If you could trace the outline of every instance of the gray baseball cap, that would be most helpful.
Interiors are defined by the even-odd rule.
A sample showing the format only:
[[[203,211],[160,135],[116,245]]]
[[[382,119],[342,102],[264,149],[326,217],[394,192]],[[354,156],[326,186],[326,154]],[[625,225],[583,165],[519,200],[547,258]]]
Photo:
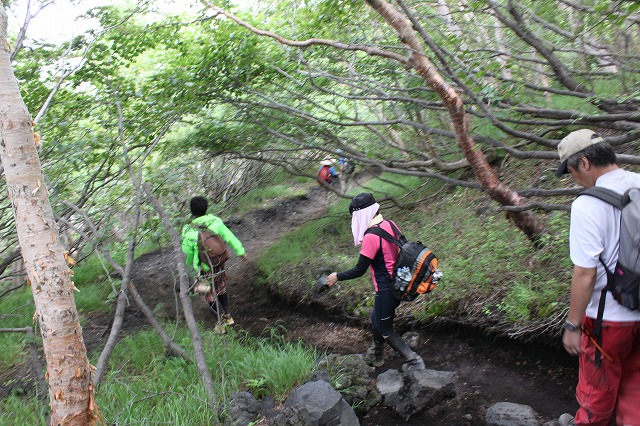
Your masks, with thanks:
[[[577,153],[591,146],[604,141],[602,137],[593,131],[588,129],[581,129],[576,131],[572,132],[562,139],[557,148],[560,159],[560,164],[556,172],[556,176],[560,177],[567,172],[567,159]]]

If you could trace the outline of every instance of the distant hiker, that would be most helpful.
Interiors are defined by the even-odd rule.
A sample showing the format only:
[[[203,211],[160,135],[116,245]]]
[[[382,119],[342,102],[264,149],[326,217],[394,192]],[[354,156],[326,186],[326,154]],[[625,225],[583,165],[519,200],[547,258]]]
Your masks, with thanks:
[[[182,249],[186,256],[186,264],[192,266],[197,273],[201,271],[208,277],[213,279],[213,284],[208,292],[203,295],[203,300],[208,303],[217,325],[231,325],[235,323],[229,311],[229,302],[227,292],[227,279],[223,261],[219,264],[214,264],[211,268],[201,260],[198,246],[202,227],[216,235],[220,236],[224,242],[231,246],[238,256],[242,257],[243,261],[248,260],[242,243],[227,227],[221,219],[211,214],[206,214],[208,203],[204,197],[197,196],[190,199],[190,207],[193,219],[184,225],[182,232]],[[219,305],[222,309],[222,316],[220,317]]]
[[[351,159],[344,157],[344,151],[338,148],[337,152],[340,156],[338,160],[340,171],[340,185],[342,194],[346,193],[349,188],[349,182],[354,173],[355,169],[355,165]]]
[[[343,177],[349,176],[353,174],[355,169],[355,165],[352,160],[343,156],[344,152],[339,148],[336,152],[342,156],[338,158],[338,163],[340,168],[340,172]]]
[[[617,425],[640,426],[640,311],[628,309],[617,302],[610,291],[602,291],[608,283],[606,268],[613,271],[618,261],[621,213],[619,209],[593,196],[581,195],[574,200],[571,207],[570,232],[570,256],[574,265],[571,286],[570,307],[564,323],[563,344],[568,353],[579,356],[579,377],[575,395],[580,406],[574,417],[564,413],[559,420],[561,426],[574,425],[610,425],[614,419]],[[616,164],[616,155],[612,148],[602,137],[590,130],[582,129],[569,134],[557,145],[561,163],[556,174],[559,178],[565,173],[570,173],[574,180],[585,188],[604,187],[622,195],[630,187],[640,187],[640,175],[619,168]],[[602,328],[598,334],[596,322],[601,297],[605,297]]]
[[[333,272],[327,278],[327,285],[330,287],[341,281],[352,279],[362,276],[370,267],[375,294],[374,306],[370,317],[373,331],[373,343],[365,355],[364,360],[369,364],[377,367],[384,364],[384,346],[385,342],[404,357],[406,363],[404,368],[425,369],[424,363],[421,357],[411,349],[398,333],[393,330],[393,322],[396,309],[401,302],[391,294],[392,276],[399,249],[396,245],[374,234],[364,232],[371,227],[379,227],[394,235],[394,231],[389,220],[384,219],[379,212],[380,206],[371,193],[360,193],[352,199],[348,210],[352,216],[351,225],[355,246],[362,245],[359,258],[356,266],[349,270],[337,273]]]
[[[321,161],[321,166],[317,174],[317,179],[319,184],[322,184],[322,182],[329,184],[332,184],[337,181],[338,177],[339,177],[338,173],[333,166],[335,159],[328,159]]]

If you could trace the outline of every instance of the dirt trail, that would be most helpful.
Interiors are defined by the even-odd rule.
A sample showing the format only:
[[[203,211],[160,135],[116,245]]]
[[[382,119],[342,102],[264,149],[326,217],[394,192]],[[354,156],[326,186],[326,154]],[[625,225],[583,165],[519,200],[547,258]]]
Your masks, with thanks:
[[[577,361],[562,351],[559,340],[557,348],[518,344],[510,341],[491,339],[476,331],[458,328],[431,327],[413,331],[418,333],[419,346],[417,350],[431,369],[454,371],[458,373],[457,397],[405,422],[388,409],[376,406],[362,420],[362,425],[484,425],[485,412],[492,404],[505,401],[529,405],[539,414],[544,421],[555,419],[564,412],[570,412],[576,409],[574,390],[577,373]],[[255,284],[258,271],[253,261],[238,264],[238,259],[234,254],[228,264],[229,290],[232,312],[238,327],[248,330],[252,335],[260,335],[265,329],[278,325],[287,330],[287,334],[291,340],[301,339],[322,351],[346,354],[364,352],[370,343],[370,333],[368,324],[346,323],[344,318],[332,318],[322,311],[285,303],[262,286]],[[326,193],[320,188],[314,188],[308,194],[273,207],[252,212],[241,219],[228,219],[228,225],[244,244],[250,259],[255,259],[262,250],[292,228],[325,214],[327,204]],[[166,283],[167,271],[163,271],[166,254],[155,253],[137,261],[136,275],[154,277]],[[143,286],[140,278],[135,278],[140,291],[152,307],[158,301],[171,306],[171,294],[159,294],[170,286]],[[400,368],[400,360],[387,348],[387,363],[376,370],[376,375],[390,368]],[[195,298],[194,307],[199,320],[208,321],[212,319],[204,303]],[[251,297],[240,297],[238,288],[252,286]]]

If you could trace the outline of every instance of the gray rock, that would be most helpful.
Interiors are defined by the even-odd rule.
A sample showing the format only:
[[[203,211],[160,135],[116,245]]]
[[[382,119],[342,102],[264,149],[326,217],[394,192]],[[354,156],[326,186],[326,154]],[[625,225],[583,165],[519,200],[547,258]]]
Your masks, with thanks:
[[[267,395],[262,398],[259,403],[259,414],[265,417],[265,418],[269,418],[275,415],[276,413],[275,407],[276,403],[273,397]]]
[[[237,426],[244,426],[248,425],[256,420],[259,414],[261,408],[260,404],[250,392],[237,392],[232,393],[226,404],[228,416],[232,425]]]
[[[321,370],[319,371],[313,371],[311,377],[309,381],[314,381],[323,380],[329,382],[330,382],[330,375],[328,371],[326,370]]]
[[[529,406],[507,402],[499,402],[490,407],[487,411],[485,421],[487,426],[540,426],[537,413]]]
[[[385,372],[380,374],[377,379],[376,387],[382,398],[383,405],[388,406],[393,406],[400,393],[404,387],[404,379],[402,374],[398,370],[390,369]]]
[[[365,363],[361,354],[342,355],[336,354],[320,356],[316,361],[311,381],[323,380],[332,384],[335,389],[342,394],[346,402],[355,408],[357,414],[364,414],[381,401],[381,397],[375,389],[371,375],[376,369],[369,366]]]
[[[293,391],[286,400],[284,404],[285,408],[290,407],[295,407],[298,409],[305,409],[309,414],[309,418],[312,426],[359,426],[360,422],[354,410],[330,384],[325,381],[322,380],[306,383],[300,386]]]
[[[312,426],[311,418],[305,407],[286,407],[281,411],[276,413],[271,417],[269,417],[269,426]]]
[[[394,370],[388,370],[378,376],[377,389],[382,396],[384,405],[392,407],[400,416],[407,420],[412,416],[422,411],[433,407],[442,401],[455,396],[455,385],[458,376],[453,372],[429,370],[410,370],[404,373]]]

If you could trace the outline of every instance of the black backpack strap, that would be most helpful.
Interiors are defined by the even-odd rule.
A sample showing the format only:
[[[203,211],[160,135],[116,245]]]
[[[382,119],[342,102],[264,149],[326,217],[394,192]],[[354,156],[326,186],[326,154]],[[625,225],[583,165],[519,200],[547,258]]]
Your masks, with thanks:
[[[403,238],[403,235],[397,227],[392,221],[388,221],[389,224],[397,237],[398,240],[402,242]]]
[[[601,290],[600,300],[598,307],[596,322],[593,330],[593,334],[595,338],[597,344],[602,348],[602,327],[604,308],[605,306],[606,294],[608,290],[608,285]],[[601,361],[601,352],[597,346],[596,348],[595,355],[594,364],[596,368],[600,367]]]
[[[584,190],[578,195],[588,195],[599,199],[621,210],[622,210],[623,206],[623,196],[619,194],[614,191],[603,187],[594,186]]]
[[[376,235],[400,247],[402,246],[402,243],[397,238],[393,237],[390,233],[378,226],[369,228],[365,231],[365,235],[369,233]]]
[[[606,264],[601,257],[599,259],[604,268],[606,272],[607,279],[607,283],[601,291],[596,320],[593,331],[594,336],[598,345],[602,346],[602,326],[605,303],[606,297],[606,293],[610,290],[609,283],[609,279],[612,273],[608,268]],[[596,348],[594,364],[596,368],[600,366],[601,362],[601,351],[597,348]]]

